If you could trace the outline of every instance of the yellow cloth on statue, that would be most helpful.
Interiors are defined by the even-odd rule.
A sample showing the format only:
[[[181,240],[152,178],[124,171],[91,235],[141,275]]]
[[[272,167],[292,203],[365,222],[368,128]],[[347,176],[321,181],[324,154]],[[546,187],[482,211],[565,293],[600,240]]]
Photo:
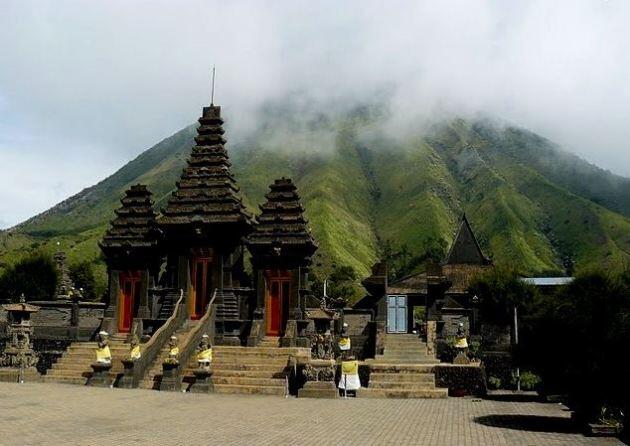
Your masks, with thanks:
[[[345,337],[347,338],[340,338],[338,343],[340,350],[349,350],[351,346],[351,341],[349,337]]]
[[[95,349],[96,357],[96,362],[103,363],[110,363],[111,361],[111,353],[108,345],[104,347]]]
[[[341,375],[339,383],[337,388],[348,390],[358,390],[361,386],[358,371],[358,360],[353,360],[351,361],[343,361],[341,367]]]
[[[462,349],[463,348],[467,348],[468,346],[468,345],[466,337],[460,337],[462,338],[457,338],[455,341],[454,347]]]
[[[130,358],[134,360],[139,359],[141,356],[141,352],[140,347],[141,346],[137,345],[133,347],[130,352]]]
[[[199,352],[197,355],[197,361],[200,362],[211,362],[212,360],[212,348],[208,348]]]
[[[178,356],[179,354],[179,348],[176,346],[169,350],[169,355],[172,356]]]
[[[342,374],[351,375],[358,375],[358,363],[357,359],[352,361],[343,361],[342,364]]]

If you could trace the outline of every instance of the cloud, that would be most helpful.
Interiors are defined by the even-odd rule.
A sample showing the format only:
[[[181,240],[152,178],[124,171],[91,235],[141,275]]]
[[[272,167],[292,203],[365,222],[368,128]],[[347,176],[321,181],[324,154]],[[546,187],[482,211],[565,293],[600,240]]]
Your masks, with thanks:
[[[412,127],[441,109],[462,115],[480,112],[501,118],[543,134],[590,161],[624,175],[630,175],[629,139],[630,93],[626,83],[630,76],[630,28],[630,3],[623,0],[501,2],[497,1],[389,2],[368,1],[212,1],[4,1],[0,7],[0,152],[15,161],[0,166],[1,183],[4,189],[0,220],[14,223],[103,178],[148,147],[196,119],[202,106],[209,102],[211,65],[218,66],[216,101],[222,104],[235,134],[256,126],[256,111],[262,102],[300,91],[318,105],[354,103],[387,91],[400,129]]]

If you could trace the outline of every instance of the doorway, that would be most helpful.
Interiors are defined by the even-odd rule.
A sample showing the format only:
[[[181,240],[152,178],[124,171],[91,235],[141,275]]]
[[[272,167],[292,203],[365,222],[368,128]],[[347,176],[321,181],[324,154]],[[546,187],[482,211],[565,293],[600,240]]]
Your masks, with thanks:
[[[131,329],[136,308],[139,302],[140,294],[141,275],[139,271],[126,271],[120,273],[119,281],[120,291],[119,304],[118,331],[124,333],[128,333]]]
[[[290,273],[284,270],[266,271],[267,282],[265,303],[266,311],[266,334],[270,336],[278,336],[282,335],[288,314],[289,299],[291,288],[290,278]]]
[[[407,295],[387,295],[387,333],[407,333]]]
[[[211,270],[212,262],[211,257],[197,256],[192,257],[191,278],[191,284],[192,288],[191,293],[190,311],[191,319],[196,320],[200,319],[205,312],[210,298],[210,294],[212,290]]]

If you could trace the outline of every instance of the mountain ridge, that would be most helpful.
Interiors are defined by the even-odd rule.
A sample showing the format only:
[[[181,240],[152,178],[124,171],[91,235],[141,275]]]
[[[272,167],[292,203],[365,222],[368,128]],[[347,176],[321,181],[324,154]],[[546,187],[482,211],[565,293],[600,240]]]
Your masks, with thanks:
[[[384,131],[380,117],[364,111],[334,118],[317,113],[303,121],[285,119],[290,110],[276,111],[276,115],[268,113],[256,132],[228,149],[245,204],[253,212],[273,180],[286,175],[294,179],[320,247],[315,270],[327,270],[334,264],[351,266],[361,278],[369,273],[370,265],[388,250],[406,256],[410,267],[417,267],[427,255],[443,255],[451,242],[459,216],[465,210],[485,252],[497,263],[511,265],[526,274],[559,274],[599,266],[623,268],[630,264],[630,179],[614,175],[562,150],[554,143],[527,130],[495,124],[486,119],[471,121],[458,118],[433,125],[429,130],[394,139]],[[14,227],[0,234],[0,268],[37,249],[52,250],[57,241],[68,254],[71,261],[93,261],[102,276],[104,269],[95,241],[103,234],[125,189],[138,182],[150,186],[158,211],[172,192],[192,145],[196,126],[191,125],[154,145],[107,178]]]

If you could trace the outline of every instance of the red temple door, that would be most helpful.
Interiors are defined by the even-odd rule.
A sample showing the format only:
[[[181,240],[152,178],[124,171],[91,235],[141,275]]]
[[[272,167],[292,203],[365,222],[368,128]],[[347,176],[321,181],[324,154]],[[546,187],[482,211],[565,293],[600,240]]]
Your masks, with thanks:
[[[271,274],[268,274],[266,299],[267,327],[266,333],[271,336],[278,336],[282,334],[288,313],[288,306],[290,290],[290,277],[286,271],[275,271]]]
[[[211,290],[211,282],[210,278],[211,270],[211,259],[207,257],[194,257],[192,263],[192,269],[191,273],[192,279],[192,295],[190,311],[191,319],[197,320],[202,317],[208,304]]]
[[[128,271],[120,273],[119,283],[120,289],[119,305],[118,332],[128,333],[131,329],[134,316],[134,312],[136,300],[139,299],[140,279],[140,271]]]

